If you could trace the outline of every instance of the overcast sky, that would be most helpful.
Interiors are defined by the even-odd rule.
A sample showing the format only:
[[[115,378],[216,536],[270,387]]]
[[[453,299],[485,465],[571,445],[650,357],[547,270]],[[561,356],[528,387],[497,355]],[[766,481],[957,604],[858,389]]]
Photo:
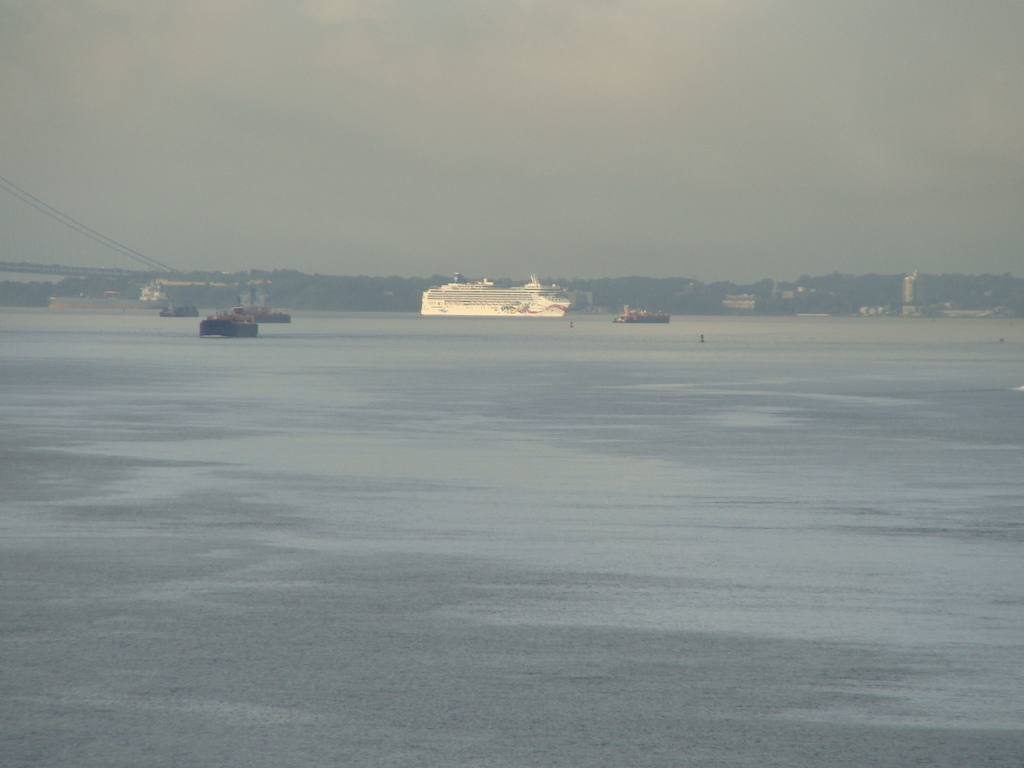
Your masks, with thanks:
[[[745,282],[838,272],[1024,272],[1024,1],[877,0],[227,0],[0,0],[0,174],[45,202],[121,243],[180,269],[295,268],[310,273],[421,276],[460,271],[472,276],[677,276]],[[0,260],[38,260],[94,266],[131,266],[0,191]]]

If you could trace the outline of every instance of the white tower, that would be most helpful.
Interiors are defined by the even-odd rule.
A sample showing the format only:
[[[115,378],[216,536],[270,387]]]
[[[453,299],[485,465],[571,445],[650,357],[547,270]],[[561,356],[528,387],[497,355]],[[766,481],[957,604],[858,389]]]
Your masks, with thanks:
[[[913,304],[914,296],[914,282],[917,277],[917,272],[916,270],[910,275],[908,275],[903,278],[902,289],[902,304]]]

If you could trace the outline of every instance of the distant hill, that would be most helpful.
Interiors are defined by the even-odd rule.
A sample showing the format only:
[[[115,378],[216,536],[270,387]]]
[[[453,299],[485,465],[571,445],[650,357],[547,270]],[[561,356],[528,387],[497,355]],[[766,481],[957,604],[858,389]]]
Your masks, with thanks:
[[[911,301],[903,302],[904,275],[832,275],[813,277],[805,275],[790,283],[766,279],[745,285],[728,282],[703,283],[694,279],[633,277],[588,279],[542,278],[544,283],[556,282],[576,296],[571,312],[619,312],[623,305],[678,315],[760,314],[919,314],[935,316],[992,313],[1003,316],[1024,316],[1024,279],[1003,275],[919,274],[914,281]],[[428,278],[310,275],[295,270],[251,271],[228,274],[199,272],[175,275],[165,289],[174,302],[207,308],[232,306],[255,288],[274,307],[298,310],[419,312],[423,290],[451,279],[437,274]],[[0,282],[0,306],[47,306],[50,296],[98,296],[113,289],[125,296],[136,295],[143,284],[138,278],[70,277],[57,282]],[[524,277],[494,280],[499,285],[522,284]]]

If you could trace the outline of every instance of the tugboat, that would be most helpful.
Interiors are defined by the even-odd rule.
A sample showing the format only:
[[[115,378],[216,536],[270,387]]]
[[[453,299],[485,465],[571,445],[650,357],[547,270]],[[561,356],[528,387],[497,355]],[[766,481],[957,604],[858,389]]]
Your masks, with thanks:
[[[615,318],[612,322],[619,323],[668,323],[670,320],[670,315],[666,313],[656,312],[650,312],[643,310],[631,310],[627,305],[624,306],[622,314]]]
[[[200,323],[200,336],[208,336],[212,335],[234,337],[256,337],[258,333],[258,325],[251,315],[246,314],[245,307],[237,306],[229,311],[220,311],[214,316],[209,316]]]
[[[272,309],[268,306],[266,294],[262,293],[257,294],[255,287],[250,287],[250,294],[247,302],[242,302],[239,296],[239,304],[243,304],[248,314],[258,323],[291,323],[291,316],[287,313]]]

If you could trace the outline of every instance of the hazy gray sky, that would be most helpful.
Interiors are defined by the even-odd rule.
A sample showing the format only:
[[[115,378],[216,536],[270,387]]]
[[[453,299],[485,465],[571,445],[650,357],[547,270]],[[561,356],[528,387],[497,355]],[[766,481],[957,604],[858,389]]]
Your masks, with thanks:
[[[291,268],[332,274],[417,275],[461,271],[471,275],[596,277],[637,274],[749,281],[833,272],[1024,272],[1024,2],[926,0],[713,0],[0,0],[0,174],[67,214],[134,249],[183,269]],[[102,266],[127,265],[0,192],[1,260],[39,259]]]

